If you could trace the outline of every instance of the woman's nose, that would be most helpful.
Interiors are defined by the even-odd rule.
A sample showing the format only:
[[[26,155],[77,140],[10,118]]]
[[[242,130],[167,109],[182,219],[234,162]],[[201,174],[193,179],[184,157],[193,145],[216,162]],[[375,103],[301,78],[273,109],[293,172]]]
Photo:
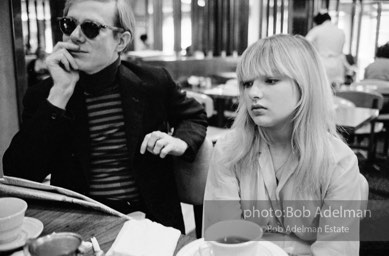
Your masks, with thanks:
[[[249,92],[248,92],[251,99],[259,99],[263,97],[263,87],[260,82],[256,81],[254,81],[252,86],[250,87]]]

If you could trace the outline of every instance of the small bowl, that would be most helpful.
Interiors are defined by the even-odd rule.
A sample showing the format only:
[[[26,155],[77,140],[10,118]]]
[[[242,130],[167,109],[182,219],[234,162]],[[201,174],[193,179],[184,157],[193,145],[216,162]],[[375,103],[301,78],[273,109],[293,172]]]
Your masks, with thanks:
[[[74,256],[78,255],[79,251],[78,249],[82,242],[81,236],[75,233],[67,232],[62,232],[58,233],[54,233],[36,239],[32,239],[28,240],[24,248],[25,255],[38,256]]]

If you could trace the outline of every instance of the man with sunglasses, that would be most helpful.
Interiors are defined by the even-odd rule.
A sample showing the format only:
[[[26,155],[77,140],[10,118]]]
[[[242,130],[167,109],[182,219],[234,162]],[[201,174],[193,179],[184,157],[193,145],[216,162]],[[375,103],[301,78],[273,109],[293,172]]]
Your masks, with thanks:
[[[178,156],[189,161],[193,160],[204,139],[206,130],[206,116],[202,106],[182,93],[165,70],[160,68],[134,65],[120,60],[120,53],[126,49],[132,39],[134,22],[130,2],[126,0],[67,0],[64,11],[64,17],[58,19],[63,35],[63,41],[56,44],[51,55],[47,56],[47,64],[51,78],[28,90],[24,99],[23,123],[20,130],[14,138],[3,159],[4,174],[41,181],[51,172],[51,183],[88,195],[120,211],[127,213],[139,210],[146,212],[146,216],[167,226],[172,226],[184,231],[183,221],[173,173],[171,156]],[[173,127],[175,132],[169,134]]]

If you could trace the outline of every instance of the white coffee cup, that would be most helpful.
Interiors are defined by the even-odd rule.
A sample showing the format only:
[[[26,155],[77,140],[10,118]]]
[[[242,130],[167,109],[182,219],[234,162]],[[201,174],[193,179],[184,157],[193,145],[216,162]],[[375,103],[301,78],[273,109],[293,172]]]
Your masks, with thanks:
[[[23,200],[18,198],[12,197],[5,197],[0,199],[0,244],[8,243],[14,241],[18,236],[21,231],[24,219],[26,208],[27,210],[27,203]]]
[[[262,228],[258,225],[256,223],[244,220],[227,220],[216,223],[212,225],[206,230],[204,235],[205,241],[207,241],[212,251],[211,255],[218,256],[246,256],[255,255],[257,250],[257,243],[261,238],[263,234]]]

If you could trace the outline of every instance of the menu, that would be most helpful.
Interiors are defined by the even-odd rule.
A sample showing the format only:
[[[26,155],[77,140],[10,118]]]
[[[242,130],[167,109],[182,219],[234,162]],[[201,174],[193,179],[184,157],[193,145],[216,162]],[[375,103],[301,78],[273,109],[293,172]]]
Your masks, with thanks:
[[[60,201],[72,203],[104,212],[127,219],[132,219],[131,217],[117,211],[99,202],[77,192],[60,187],[55,186],[36,182],[20,178],[8,176],[3,176],[0,180],[0,196],[13,196],[28,199],[48,200],[55,201]]]

